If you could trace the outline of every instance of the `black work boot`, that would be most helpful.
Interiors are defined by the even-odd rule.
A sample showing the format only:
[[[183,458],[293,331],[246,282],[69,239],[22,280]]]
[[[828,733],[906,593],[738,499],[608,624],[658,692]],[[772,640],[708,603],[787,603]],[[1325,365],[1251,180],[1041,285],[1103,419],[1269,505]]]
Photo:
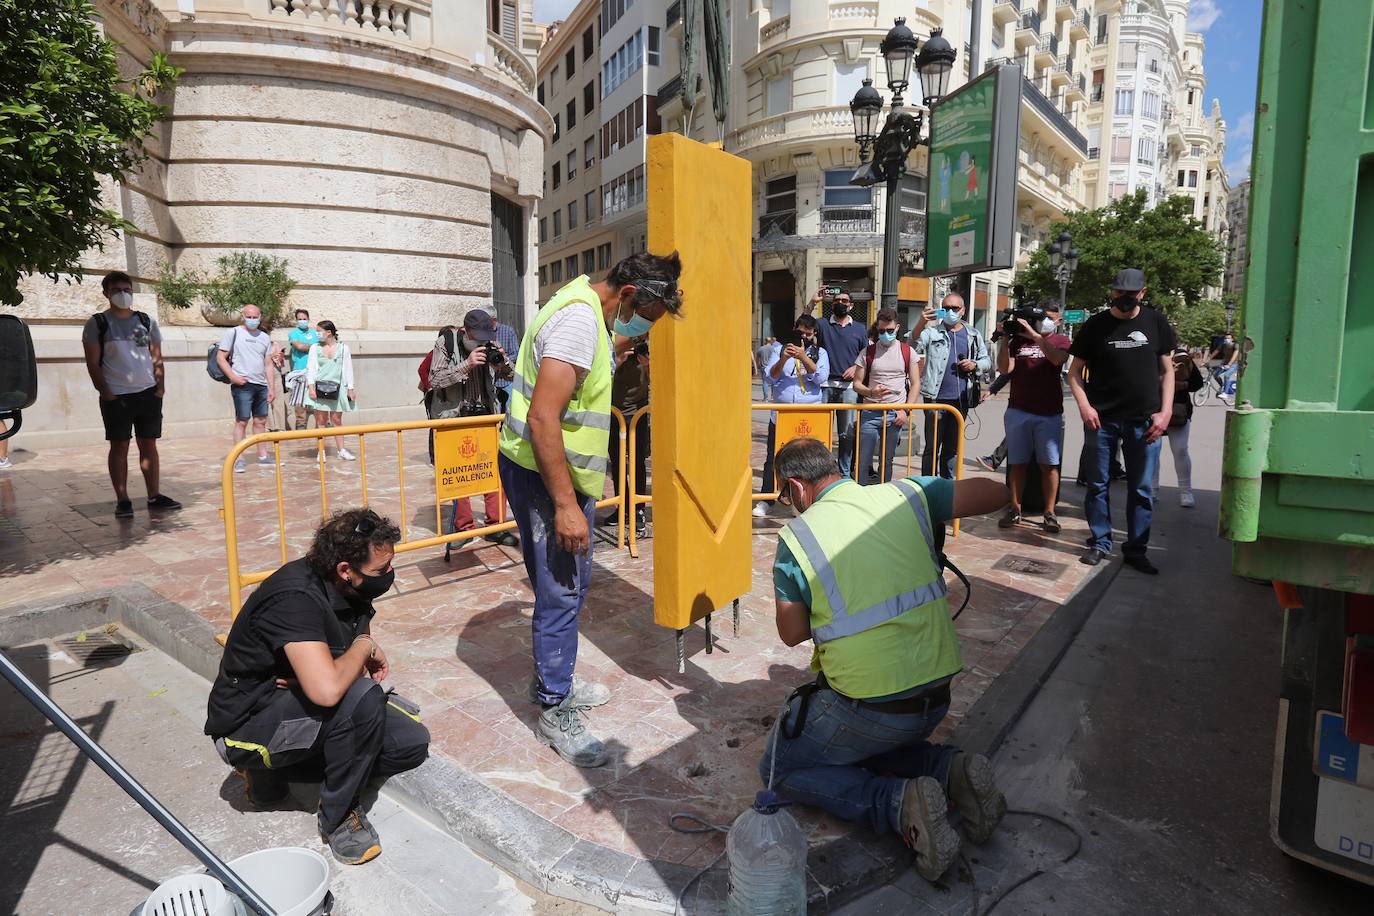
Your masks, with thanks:
[[[328,845],[335,859],[343,864],[350,865],[362,864],[376,857],[381,851],[380,841],[375,831],[362,815],[361,809],[355,805],[348,813],[341,824],[332,831],[326,832],[322,821],[317,820],[322,841]]]

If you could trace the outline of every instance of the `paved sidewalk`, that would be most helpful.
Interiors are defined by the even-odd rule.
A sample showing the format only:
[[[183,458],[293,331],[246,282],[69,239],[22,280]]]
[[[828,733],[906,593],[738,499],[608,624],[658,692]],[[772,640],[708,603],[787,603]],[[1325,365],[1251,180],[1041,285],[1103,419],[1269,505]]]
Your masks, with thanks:
[[[518,551],[482,543],[444,563],[441,548],[399,555],[397,593],[379,602],[375,630],[390,656],[396,686],[421,704],[438,755],[466,769],[522,806],[580,838],[657,863],[704,867],[723,849],[723,834],[679,834],[668,827],[669,814],[686,811],[725,826],[753,799],[764,737],[783,699],[796,686],[809,680],[810,647],[786,648],[775,637],[770,582],[777,521],[756,523],[753,541],[754,589],[742,599],[741,633],[732,636],[728,608],[715,616],[716,651],[707,654],[701,626],[688,633],[686,672],[677,673],[673,634],[652,624],[652,538],[637,559],[598,542],[593,588],[582,622],[578,675],[608,683],[615,692],[611,705],[591,712],[590,726],[611,748],[612,762],[596,771],[573,769],[532,737],[536,708],[524,698],[530,676],[530,595]],[[218,475],[227,440],[198,439],[163,442],[163,490],[187,504],[183,512],[151,519],[144,508],[136,468],[130,475],[138,515],[132,520],[115,520],[101,446],[30,453],[16,450],[14,470],[0,476],[0,571],[7,605],[139,582],[223,628],[229,619]],[[974,583],[974,601],[958,622],[966,669],[955,681],[953,711],[938,735],[946,736],[1090,572],[1075,561],[1085,532],[1079,508],[1061,504],[1064,532],[1053,537],[1032,526],[1002,532],[993,517],[970,520],[947,552]],[[423,433],[410,433],[399,452],[395,434],[367,439],[367,496],[376,510],[402,520],[398,468],[404,466],[405,529],[410,540],[435,532],[432,480]],[[330,509],[359,503],[363,493],[360,464],[328,460],[322,473],[310,448],[293,442],[282,448],[287,557],[302,554],[321,510],[321,473]],[[269,568],[279,562],[274,466],[253,466],[235,477],[244,569]],[[798,811],[815,844],[851,832],[849,826],[813,811]],[[755,466],[761,465],[763,424],[755,423]],[[984,410],[983,425],[1000,427],[999,413]],[[952,603],[963,599],[957,582],[951,588]]]

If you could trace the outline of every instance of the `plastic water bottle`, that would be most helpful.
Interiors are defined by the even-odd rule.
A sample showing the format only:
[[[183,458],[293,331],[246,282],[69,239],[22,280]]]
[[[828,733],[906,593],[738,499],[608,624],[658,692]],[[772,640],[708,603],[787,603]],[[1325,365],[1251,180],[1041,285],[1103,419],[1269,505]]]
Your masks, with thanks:
[[[729,890],[726,909],[727,916],[805,916],[807,908],[806,878],[807,840],[801,828],[774,792],[765,790],[757,793],[755,804],[739,816],[728,831],[726,846],[729,869]]]

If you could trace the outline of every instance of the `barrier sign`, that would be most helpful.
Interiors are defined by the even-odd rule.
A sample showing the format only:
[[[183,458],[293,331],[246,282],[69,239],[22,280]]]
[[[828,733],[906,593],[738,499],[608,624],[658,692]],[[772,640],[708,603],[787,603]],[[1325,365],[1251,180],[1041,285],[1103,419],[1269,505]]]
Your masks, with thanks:
[[[776,422],[775,449],[780,449],[788,442],[797,438],[808,437],[817,439],[828,446],[831,440],[831,427],[833,411],[801,411],[795,412],[779,411]]]
[[[1064,321],[1069,324],[1080,324],[1085,322],[1087,317],[1087,311],[1082,309],[1071,309],[1065,311],[1063,314]]]
[[[498,434],[496,426],[481,426],[435,431],[435,477],[436,497],[439,502],[498,491],[499,487],[497,476]]]

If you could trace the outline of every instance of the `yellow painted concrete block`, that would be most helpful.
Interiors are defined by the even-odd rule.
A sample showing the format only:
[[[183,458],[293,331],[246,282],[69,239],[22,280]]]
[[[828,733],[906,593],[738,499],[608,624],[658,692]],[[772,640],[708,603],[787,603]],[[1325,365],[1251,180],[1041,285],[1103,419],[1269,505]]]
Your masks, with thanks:
[[[750,345],[751,279],[751,166],[746,160],[671,133],[648,137],[648,247],[655,253],[680,252],[683,265],[684,319],[657,321],[651,334],[651,405],[654,476],[654,578],[656,623],[677,629],[726,606],[751,589]]]

